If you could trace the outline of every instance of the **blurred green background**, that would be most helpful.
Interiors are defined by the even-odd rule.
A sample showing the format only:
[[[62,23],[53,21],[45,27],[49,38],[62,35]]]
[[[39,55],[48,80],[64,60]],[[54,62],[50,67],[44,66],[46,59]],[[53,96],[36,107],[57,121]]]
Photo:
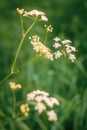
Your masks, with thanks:
[[[54,96],[60,100],[61,104],[57,111],[59,116],[59,121],[55,123],[44,124],[47,130],[87,130],[87,0],[1,0],[0,3],[0,81],[9,73],[11,64],[15,55],[18,44],[21,38],[20,24],[19,17],[16,11],[16,8],[23,8],[28,11],[34,9],[40,10],[46,13],[46,15],[49,19],[48,23],[52,25],[54,29],[52,34],[49,34],[48,41],[48,45],[50,46],[53,44],[52,39],[57,36],[64,38],[69,39],[74,42],[72,44],[76,47],[78,51],[76,54],[77,59],[74,64],[66,59],[60,59],[54,62],[47,61],[41,58],[23,67],[19,66],[25,63],[31,58],[33,57],[34,53],[32,47],[29,42],[28,37],[26,39],[18,58],[17,65],[20,69],[19,73],[9,78],[7,81],[0,85],[0,130],[30,130],[29,127],[31,127],[31,130],[45,130],[40,121],[34,118],[30,120],[18,121],[12,121],[4,126],[4,122],[7,122],[12,112],[11,108],[12,100],[12,94],[9,88],[9,82],[14,81],[22,84],[23,88],[22,87],[22,92],[17,91],[17,98],[19,102],[25,101],[27,93],[35,89],[38,89],[47,91],[53,96]],[[43,32],[43,28],[40,27],[44,25],[44,23],[37,23],[30,35],[39,35],[43,39],[44,35]],[[40,120],[44,122],[44,118]],[[30,21],[26,21],[27,24]]]

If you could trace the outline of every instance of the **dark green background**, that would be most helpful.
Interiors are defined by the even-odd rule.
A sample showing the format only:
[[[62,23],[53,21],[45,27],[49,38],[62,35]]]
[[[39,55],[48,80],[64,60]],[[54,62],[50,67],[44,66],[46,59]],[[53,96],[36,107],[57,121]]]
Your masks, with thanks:
[[[61,104],[57,111],[59,115],[59,120],[57,123],[49,124],[45,124],[48,130],[87,130],[87,1],[85,0],[1,0],[0,3],[0,81],[9,73],[11,64],[15,55],[17,47],[21,37],[20,24],[19,18],[15,8],[23,8],[26,10],[30,10],[35,9],[40,10],[46,13],[46,15],[49,19],[48,23],[52,25],[54,29],[52,34],[49,35],[48,40],[48,45],[51,47],[53,43],[52,39],[57,36],[64,38],[69,39],[74,42],[72,43],[77,49],[76,55],[77,59],[76,59],[75,63],[71,63],[68,59],[60,59],[54,62],[47,61],[41,58],[37,61],[33,62],[22,68],[21,69],[21,65],[33,57],[34,53],[29,41],[27,37],[18,58],[17,65],[21,72],[9,78],[7,81],[0,85],[0,130],[29,130],[27,126],[31,126],[32,130],[44,130],[43,128],[39,127],[38,122],[36,119],[29,120],[23,121],[18,123],[15,121],[10,122],[6,127],[2,122],[7,121],[12,111],[10,108],[12,101],[12,96],[11,92],[9,88],[9,82],[14,81],[22,84],[23,87],[22,92],[17,92],[17,96],[19,103],[26,99],[26,94],[30,91],[35,89],[39,89],[49,91],[52,96],[56,96],[60,100]],[[44,35],[43,30],[42,23],[37,23],[34,29],[29,35],[39,35],[43,39]],[[25,22],[28,24],[28,21]],[[44,121],[44,118],[41,119]],[[34,123],[31,123],[33,120]]]

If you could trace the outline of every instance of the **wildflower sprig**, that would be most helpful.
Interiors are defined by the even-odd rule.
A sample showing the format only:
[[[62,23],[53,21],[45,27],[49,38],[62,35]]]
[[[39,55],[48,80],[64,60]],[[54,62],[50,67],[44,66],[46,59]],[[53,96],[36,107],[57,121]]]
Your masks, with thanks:
[[[53,29],[52,25],[44,25],[45,29],[45,34],[44,43],[45,45],[47,40],[48,34],[48,33],[53,31]]]
[[[21,49],[23,43],[25,39],[25,38],[30,31],[33,27],[37,21],[37,20],[48,21],[47,17],[46,17],[44,12],[36,10],[32,10],[28,12],[23,9],[21,9],[17,8],[17,12],[19,13],[20,17],[21,24],[22,34],[22,38],[19,44],[19,46],[16,53],[13,63],[11,69],[11,74],[15,73],[15,68],[17,67],[15,67],[18,56]],[[32,17],[32,19],[34,19],[33,23],[32,23],[25,32],[24,27],[22,16],[27,17]]]
[[[48,32],[52,32],[53,30],[53,29],[52,25],[46,26],[48,25],[44,25],[46,31]]]
[[[27,103],[25,104],[23,104],[20,106],[20,110],[22,114],[26,117],[27,117],[30,110],[30,109]]]
[[[13,94],[13,111],[12,118],[15,119],[17,114],[16,113],[16,95],[15,91],[22,88],[21,84],[17,84],[14,82],[10,82],[9,85],[12,90]]]
[[[27,117],[30,113],[32,109],[33,109],[36,115],[38,114],[39,115],[38,118],[43,112],[46,115],[48,120],[51,121],[57,121],[58,119],[57,115],[55,111],[55,105],[57,108],[60,104],[59,101],[55,98],[54,97],[50,97],[48,92],[43,91],[39,90],[35,90],[27,94],[27,98],[26,103],[24,103],[19,106],[19,104],[17,104],[16,93],[17,90],[22,88],[21,84],[17,84],[14,82],[10,82],[9,84],[11,91],[12,89],[13,99],[13,107],[12,112],[13,110],[12,116],[12,120],[22,116]],[[53,29],[52,25],[44,25],[45,30],[45,34],[43,42],[41,41],[39,36],[37,35],[29,36],[30,43],[32,44],[33,48],[36,52],[36,57],[29,59],[29,64],[31,60],[32,61],[33,61],[39,57],[42,56],[47,59],[51,61],[53,61],[60,58],[60,57],[65,56],[63,57],[67,57],[72,61],[70,62],[74,62],[76,58],[74,53],[77,51],[75,47],[71,46],[71,41],[66,39],[62,40],[61,38],[57,37],[56,37],[53,39],[55,43],[54,42],[53,48],[54,46],[54,50],[51,50],[48,46],[47,48],[46,42],[47,44],[48,33],[52,33]],[[13,61],[11,66],[10,73],[1,81],[0,82],[1,83],[5,81],[14,74],[18,72],[19,72],[19,70],[16,66],[17,60],[23,44],[26,37],[31,30],[33,28],[37,21],[48,21],[48,19],[45,14],[44,12],[36,10],[26,11],[23,9],[21,9],[17,8],[17,11],[20,17],[20,21],[21,25],[22,36]],[[22,18],[24,17],[28,18],[28,20],[32,19],[32,21],[31,25],[27,26],[26,30],[24,26],[25,19]],[[17,107],[19,107],[20,113],[17,108]],[[26,64],[26,63],[22,65],[22,66]]]
[[[31,30],[35,24],[38,20],[43,21],[48,21],[48,19],[45,14],[44,12],[36,10],[32,10],[28,12],[23,9],[21,9],[17,8],[17,11],[20,17],[21,28],[22,34],[21,41],[20,39],[19,45],[16,52],[14,59],[12,63],[10,73],[1,81],[0,82],[1,83],[8,79],[10,77],[14,74],[18,73],[19,71],[20,70],[16,67],[16,63],[21,49],[25,39],[27,35]],[[25,30],[24,24],[24,20],[23,17],[25,17],[33,19],[33,21],[31,25],[29,25],[29,27]]]
[[[10,82],[9,84],[11,89],[14,90],[21,89],[22,88],[21,84],[15,84],[15,82]]]
[[[45,45],[47,41],[48,33],[53,31],[53,29],[52,25],[44,25],[46,33],[45,31],[45,37],[43,42],[42,42],[38,39],[41,39],[36,35],[33,36],[29,38],[31,41],[32,46],[33,44],[33,49],[37,51],[36,52],[40,55],[38,56],[42,56],[42,54],[45,58],[50,60],[53,61],[56,59],[60,58],[62,56],[66,57],[67,55],[69,59],[73,62],[74,62],[76,58],[74,54],[75,51],[76,53],[76,51],[75,47],[71,46],[71,41],[69,40],[62,40],[58,37],[54,38],[55,43],[54,43],[53,47],[58,51],[54,52],[53,52],[46,46]],[[1,81],[0,80],[0,84],[7,80],[10,77],[14,74],[18,73],[19,72],[20,72],[18,68],[16,66],[17,60],[23,44],[25,39],[27,35],[31,30],[38,20],[41,21],[48,21],[48,19],[45,14],[44,12],[36,10],[35,9],[30,11],[25,11],[27,10],[17,8],[17,11],[20,17],[21,28],[22,34],[21,41],[20,39],[19,45],[16,52],[14,59],[11,65],[10,73]],[[24,17],[28,18],[30,19],[28,20],[33,19],[33,21],[31,25],[30,24],[26,30],[25,29],[24,24],[24,20],[26,20],[22,18]]]

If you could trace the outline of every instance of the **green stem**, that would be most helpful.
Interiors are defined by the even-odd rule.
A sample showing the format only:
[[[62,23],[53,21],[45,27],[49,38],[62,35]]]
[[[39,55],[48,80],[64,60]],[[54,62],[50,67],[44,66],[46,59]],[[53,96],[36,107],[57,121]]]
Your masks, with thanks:
[[[30,63],[31,63],[39,58],[39,55],[36,55],[35,57],[25,63],[26,64],[21,65],[21,67],[23,67],[29,64]]]
[[[14,70],[18,56],[23,43],[25,37],[22,37],[21,42],[20,40],[19,46],[16,53],[12,66],[11,70],[11,74],[15,73],[14,72]]]
[[[19,44],[15,57],[13,61],[13,64],[12,65],[10,74],[7,75],[4,79],[0,81],[0,85],[1,84],[5,81],[12,75],[15,73],[15,67],[17,60],[18,57],[22,46],[25,38],[26,36],[35,24],[37,20],[37,18],[31,25],[30,27],[29,25],[29,27],[24,34],[24,29],[22,17],[20,16],[21,23],[22,33],[22,38]]]
[[[19,44],[19,46],[16,53],[12,66],[11,70],[11,74],[15,73],[15,69],[14,71],[16,63],[16,62],[20,51],[23,44],[23,42],[26,36],[30,31],[36,22],[36,19],[27,30],[23,36]]]
[[[36,19],[27,30],[24,35],[26,36],[35,24],[37,20],[38,19]]]
[[[4,79],[0,81],[0,85],[1,84],[5,81],[10,77],[11,77],[12,74],[11,73],[7,75]]]
[[[40,118],[36,117],[36,120],[39,125],[40,126],[42,130],[47,130],[47,127],[46,126]]]
[[[15,119],[16,115],[16,101],[15,90],[13,90],[13,119]]]
[[[24,29],[24,25],[23,22],[22,15],[20,15],[20,20],[21,24],[22,36],[24,36],[24,31],[25,33]]]
[[[46,44],[48,33],[47,31],[46,33],[44,41],[44,44]]]

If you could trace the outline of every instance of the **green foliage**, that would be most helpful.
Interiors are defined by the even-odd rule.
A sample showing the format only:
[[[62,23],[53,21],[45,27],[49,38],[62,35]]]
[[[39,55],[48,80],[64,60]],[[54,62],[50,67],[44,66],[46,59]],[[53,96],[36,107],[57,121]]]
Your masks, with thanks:
[[[0,1],[0,59],[0,80],[7,76],[11,68],[12,60],[15,55],[21,35],[20,27],[19,18],[15,10],[18,7],[28,9],[26,10],[36,9],[44,11],[48,15],[49,21],[53,26],[54,30],[54,34],[49,36],[48,42],[49,46],[52,44],[51,37],[59,36],[63,37],[67,37],[73,41],[78,50],[77,55],[77,59],[75,63],[71,63],[65,59],[60,59],[52,63],[52,62],[46,60],[40,59],[31,62],[25,66],[20,66],[29,61],[29,57],[33,57],[34,53],[32,51],[32,47],[29,42],[28,38],[26,38],[25,42],[19,55],[17,65],[20,72],[13,76],[8,79],[7,81],[0,85],[0,130],[35,130],[33,129],[40,130],[86,130],[87,128],[87,42],[87,13],[87,1],[77,0],[76,1],[72,0],[52,0],[48,1],[44,0],[31,0],[33,1],[25,0],[6,0]],[[56,110],[59,116],[59,121],[52,124],[45,120],[44,115],[40,118],[36,115],[30,118],[30,123],[29,119],[19,118],[17,120],[11,119],[12,109],[11,104],[12,106],[13,101],[12,97],[12,93],[9,87],[9,81],[15,81],[21,83],[23,87],[21,92],[18,91],[17,94],[18,105],[25,101],[26,96],[27,92],[31,91],[35,89],[39,89],[49,91],[53,95],[58,98],[61,104],[58,110]],[[43,36],[43,31],[40,27],[41,23],[37,23],[34,30],[29,34],[36,34],[40,35],[43,40],[44,34]],[[27,21],[26,22],[27,24],[31,24]]]

